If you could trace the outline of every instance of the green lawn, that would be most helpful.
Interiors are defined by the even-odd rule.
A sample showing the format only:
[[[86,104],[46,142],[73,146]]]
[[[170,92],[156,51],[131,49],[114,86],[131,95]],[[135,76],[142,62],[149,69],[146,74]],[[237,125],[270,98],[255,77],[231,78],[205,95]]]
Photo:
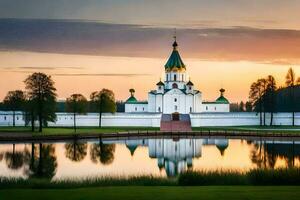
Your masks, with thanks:
[[[0,199],[19,200],[61,200],[59,199],[68,200],[80,200],[103,199],[126,200],[155,200],[159,199],[166,200],[172,200],[176,199],[189,200],[198,199],[213,200],[228,199],[233,200],[241,199],[245,200],[262,199],[279,200],[283,199],[287,200],[298,200],[300,196],[300,186],[272,186],[274,187],[266,186],[261,187],[259,186],[213,186],[191,187],[161,186],[157,187],[141,186],[124,186],[122,187],[101,187],[91,188],[69,189],[10,189],[0,190]]]
[[[110,133],[122,132],[135,131],[147,131],[159,130],[159,128],[147,127],[105,127],[101,128],[97,127],[78,127],[76,133],[77,134],[89,134]],[[37,131],[32,134],[35,135],[59,135],[61,134],[66,135],[71,134],[75,134],[74,130],[72,127],[68,128],[62,127],[54,127],[52,128],[43,128],[43,132],[41,133],[37,132]],[[0,134],[3,133],[27,133],[25,132],[31,133],[31,128],[29,127],[0,127]]]

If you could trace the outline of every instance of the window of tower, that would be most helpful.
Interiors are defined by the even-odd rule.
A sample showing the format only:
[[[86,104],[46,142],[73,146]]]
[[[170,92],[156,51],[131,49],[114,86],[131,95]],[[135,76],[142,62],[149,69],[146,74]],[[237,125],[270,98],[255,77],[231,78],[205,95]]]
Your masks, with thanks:
[[[184,81],[184,75],[182,73],[182,81]]]
[[[172,86],[172,88],[178,88],[178,85],[175,83],[173,83]]]
[[[174,102],[177,102],[177,98],[176,99],[175,97]]]
[[[174,76],[174,81],[177,81],[177,77],[175,73]]]

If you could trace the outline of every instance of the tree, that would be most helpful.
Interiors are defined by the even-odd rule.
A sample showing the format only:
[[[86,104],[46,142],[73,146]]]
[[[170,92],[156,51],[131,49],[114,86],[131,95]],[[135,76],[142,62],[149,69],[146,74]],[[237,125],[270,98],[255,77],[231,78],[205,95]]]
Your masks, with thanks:
[[[88,103],[86,98],[81,94],[72,94],[68,99],[67,97],[66,104],[66,108],[67,112],[71,112],[73,113],[74,127],[75,133],[76,131],[76,114],[82,114],[86,113],[87,107],[87,103]]]
[[[264,97],[265,100],[264,101],[266,105],[266,109],[269,113],[270,111],[271,116],[270,123],[270,127],[273,123],[273,113],[275,112],[276,108],[276,92],[277,88],[275,78],[273,76],[269,75],[266,80],[267,80],[267,88]]]
[[[262,125],[262,110],[263,105],[262,102],[263,90],[262,83],[261,79],[256,80],[258,81],[252,83],[250,87],[249,98],[252,105],[253,108],[254,106],[254,110],[258,111],[260,115],[260,125]]]
[[[240,112],[244,112],[245,110],[245,105],[243,101],[241,101],[239,105],[239,110]]]
[[[252,105],[250,101],[247,101],[245,104],[245,108],[246,112],[252,112],[253,110]]]
[[[46,126],[48,121],[55,121],[56,117],[55,111],[56,103],[56,92],[55,94],[56,89],[54,86],[54,82],[51,77],[43,73],[33,73],[33,74],[27,77],[24,82],[26,86],[25,85],[26,90],[27,88],[29,101],[30,101],[35,104],[35,108],[37,115],[39,123],[39,132],[42,132],[43,123]]]
[[[93,110],[98,112],[99,114],[99,127],[101,127],[101,125],[102,113],[107,112],[109,112],[114,113],[116,110],[116,106],[114,94],[111,90],[105,89],[100,90],[102,91],[93,92],[90,96],[92,108]]]
[[[18,111],[22,111],[24,110],[25,100],[26,98],[24,92],[20,90],[17,90],[13,91],[9,91],[5,97],[3,102],[5,107],[9,110],[12,111],[13,115],[13,125],[15,128],[15,112]]]
[[[294,70],[291,68],[289,68],[288,72],[285,78],[286,78],[286,82],[285,80],[286,85],[290,90],[290,108],[292,109],[290,109],[292,113],[292,124],[294,127],[295,123],[295,104],[294,93],[294,89],[296,82],[296,76]]]

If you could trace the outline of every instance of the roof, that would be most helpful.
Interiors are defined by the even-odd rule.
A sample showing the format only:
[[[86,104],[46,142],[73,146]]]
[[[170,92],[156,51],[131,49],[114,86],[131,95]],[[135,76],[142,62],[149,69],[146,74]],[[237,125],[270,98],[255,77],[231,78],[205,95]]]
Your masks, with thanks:
[[[216,102],[220,103],[229,104],[229,102],[222,94],[217,100],[216,98]]]
[[[160,86],[164,86],[164,83],[161,81],[159,81],[156,85]]]
[[[177,45],[178,47],[176,40],[173,44],[173,50],[166,64],[165,65],[165,69],[172,69],[174,68],[183,69],[181,68],[185,69],[185,64],[183,62],[177,49]]]
[[[133,95],[129,97],[126,101],[126,103],[132,103],[137,102],[137,100]]]
[[[185,85],[193,86],[194,85],[191,81],[187,81],[189,82]]]

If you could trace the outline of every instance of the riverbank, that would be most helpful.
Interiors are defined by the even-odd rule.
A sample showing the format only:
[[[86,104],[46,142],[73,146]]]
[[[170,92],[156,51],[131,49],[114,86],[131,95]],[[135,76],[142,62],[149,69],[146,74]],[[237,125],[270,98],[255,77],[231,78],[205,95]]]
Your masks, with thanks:
[[[67,189],[6,189],[0,190],[0,199],[21,200],[42,200],[40,199],[49,200],[58,199],[71,200],[94,199],[134,200],[141,200],[139,199],[148,200],[159,199],[170,200],[177,199],[181,200],[192,199],[201,199],[210,200],[229,199],[233,200],[248,199],[265,199],[280,200],[285,199],[294,200],[298,200],[300,195],[300,187],[294,186],[226,186],[212,186],[184,187],[160,186],[156,187],[134,186],[122,187],[99,187],[89,188]]]
[[[78,127],[76,133],[73,128],[61,127],[52,127],[44,128],[42,133],[36,132],[31,132],[30,127],[0,127],[0,141],[5,142],[16,142],[20,141],[24,142],[29,141],[53,141],[60,140],[83,139],[108,138],[137,137],[151,137],[156,136],[185,137],[189,136],[196,137],[194,136],[213,137],[220,137],[233,138],[237,137],[276,138],[282,138],[280,139],[289,138],[300,139],[300,128],[288,126],[289,127],[279,126],[270,127],[248,126],[242,127],[203,127],[193,128],[193,131],[185,132],[167,132],[161,131],[157,128],[149,127],[105,127],[101,128],[97,127]]]

